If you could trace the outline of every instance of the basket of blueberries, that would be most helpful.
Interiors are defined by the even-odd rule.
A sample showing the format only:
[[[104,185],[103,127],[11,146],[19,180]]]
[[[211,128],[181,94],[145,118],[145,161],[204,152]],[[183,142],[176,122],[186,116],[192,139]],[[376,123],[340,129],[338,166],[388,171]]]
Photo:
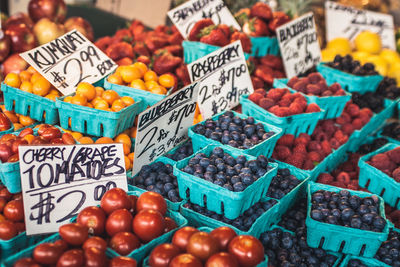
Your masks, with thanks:
[[[379,75],[372,63],[366,63],[362,65],[359,61],[355,60],[349,55],[344,56],[336,55],[333,62],[324,63],[320,63],[317,67],[317,71],[321,73],[326,80],[328,84],[331,84],[337,82],[341,85],[343,89],[347,90],[349,92],[357,92],[361,93],[372,92],[376,90],[379,84],[383,80],[383,76]]]
[[[337,187],[310,182],[308,185],[308,203],[306,223],[307,229],[307,244],[311,247],[360,256],[367,257],[373,257],[376,253],[383,242],[387,240],[389,231],[389,225],[385,217],[384,204],[383,199],[378,196],[365,192],[349,190],[345,190]]]
[[[167,158],[171,160],[171,164],[172,162],[174,163],[188,157],[192,155],[194,151],[192,143],[192,141],[189,137],[189,139],[183,142],[174,148],[164,155]]]
[[[276,143],[282,133],[281,129],[275,126],[262,122],[258,121],[251,117],[231,111],[225,111],[210,118],[189,128],[188,135],[193,139],[193,148],[196,152],[210,144],[226,145],[238,150],[246,154],[255,156],[262,155],[269,157],[271,156]]]
[[[277,173],[277,164],[269,161],[267,157],[261,155],[257,157],[242,154],[238,151],[228,147],[220,147],[216,145],[209,145],[192,156],[178,162],[174,166],[174,174],[177,178],[180,198],[189,200],[191,203],[199,205],[219,214],[223,214],[229,219],[234,219],[261,199],[267,192],[268,188],[273,176]]]

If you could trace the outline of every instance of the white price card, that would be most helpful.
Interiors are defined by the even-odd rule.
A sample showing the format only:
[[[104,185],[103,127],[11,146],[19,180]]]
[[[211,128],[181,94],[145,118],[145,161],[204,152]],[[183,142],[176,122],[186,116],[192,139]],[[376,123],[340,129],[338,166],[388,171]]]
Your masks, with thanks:
[[[236,41],[211,53],[191,63],[187,66],[191,81],[199,81],[200,85],[198,103],[203,119],[207,119],[220,112],[231,109],[239,104],[240,96],[250,94],[254,91],[242,47],[240,41]]]
[[[152,106],[138,115],[137,131],[135,145],[134,161],[132,173],[135,174],[145,165],[150,163],[187,139],[188,128],[193,125],[193,121],[196,108],[196,103],[199,85],[198,83],[192,83],[157,103],[156,105]]]
[[[118,65],[108,57],[82,34],[76,30],[73,30],[52,41],[28,51],[19,55],[26,61],[50,82],[60,91],[65,95],[74,93],[77,85],[81,82],[93,83],[98,81],[114,71]]]
[[[229,26],[232,26],[240,31],[241,28],[227,7],[222,0],[190,0],[179,6],[171,10],[167,13],[169,17],[184,38],[187,39],[190,32],[195,23],[202,19],[209,18],[217,25],[220,24],[225,24]]]
[[[393,16],[387,14],[358,9],[348,6],[329,1],[325,2],[326,20],[326,33],[328,41],[338,37],[343,37],[353,41],[360,32],[368,30],[379,34],[381,38],[383,46],[396,51],[395,40],[394,25]]]
[[[67,223],[83,209],[88,206],[98,205],[106,191],[115,187],[121,188],[127,191],[127,181],[122,144],[93,144],[89,145],[36,146],[19,146],[19,156],[21,180],[26,228],[27,235],[32,235],[57,232],[60,226]]]
[[[313,14],[310,12],[277,28],[276,31],[277,36],[287,77],[291,78],[301,73],[303,73],[319,63],[321,59],[321,53]]]

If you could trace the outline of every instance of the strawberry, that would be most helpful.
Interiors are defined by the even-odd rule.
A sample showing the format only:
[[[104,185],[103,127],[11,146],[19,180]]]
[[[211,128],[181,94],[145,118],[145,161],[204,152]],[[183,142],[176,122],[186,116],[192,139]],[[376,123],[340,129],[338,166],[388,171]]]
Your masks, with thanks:
[[[168,40],[164,38],[157,36],[151,36],[145,40],[145,43],[148,49],[153,53],[157,50],[164,47],[168,45]]]
[[[178,78],[183,82],[184,86],[189,85],[191,82],[190,78],[186,65],[182,64],[176,69],[176,71],[175,72]]]
[[[271,9],[268,4],[262,2],[258,2],[252,6],[250,10],[250,15],[251,17],[255,17],[268,21],[273,18],[272,10]]]
[[[150,57],[151,55],[150,51],[148,50],[144,42],[140,42],[140,40],[138,43],[137,41],[133,47],[133,52],[137,55],[141,55],[145,56]]]
[[[262,88],[264,87],[264,83],[260,78],[253,76],[251,76],[251,80],[252,82],[253,88]]]
[[[252,18],[243,25],[243,32],[248,35],[254,37],[266,36],[270,35],[270,33],[267,24],[262,20],[258,18]]]
[[[188,39],[190,41],[200,41],[200,33],[202,29],[214,24],[214,23],[211,19],[207,18],[208,19],[204,19],[197,21],[191,30],[189,34]]]
[[[136,59],[136,61],[141,62],[147,65],[149,65],[151,62],[150,58],[146,56],[142,56],[144,55],[140,56]]]
[[[251,53],[251,48],[252,46],[250,38],[245,34],[241,32],[237,31],[233,32],[230,39],[230,42],[233,42],[240,39],[242,47],[244,52],[247,53]]]
[[[269,67],[276,70],[283,70],[283,63],[281,58],[277,56],[271,55],[267,55],[265,56],[260,58],[260,63]]]
[[[183,38],[179,32],[174,32],[176,33],[172,33],[168,38],[168,41],[170,45],[182,45]]]
[[[112,38],[108,36],[104,36],[106,37],[99,38],[94,44],[102,51],[105,52],[108,47],[112,42]]]
[[[130,26],[129,25],[129,29],[131,33],[134,38],[134,40],[137,40],[138,35],[142,34],[145,30],[145,27],[141,21],[137,20],[133,20]]]
[[[112,60],[116,61],[125,57],[131,58],[133,59],[134,58],[133,49],[131,45],[125,42],[118,42],[120,43],[111,44],[106,50],[106,55],[110,57]]]
[[[267,96],[266,95],[266,91],[262,88],[259,88],[255,90],[254,93],[258,93],[264,96],[263,97]]]
[[[229,42],[228,36],[226,36],[224,31],[220,28],[214,25],[210,25],[210,26],[203,28],[200,32],[200,42],[201,42],[212,45],[219,46],[224,46],[230,43]]]
[[[182,64],[182,58],[174,56],[170,53],[168,52],[164,52],[156,57],[153,64],[153,70],[159,75],[169,72],[174,72],[176,68]]]
[[[248,98],[250,100],[256,104],[259,105],[264,108],[264,107],[260,105],[260,101],[265,98],[264,97],[262,94],[260,94],[255,92],[251,94],[250,94]],[[269,105],[268,108],[270,107]]]
[[[277,11],[273,13],[273,17],[271,21],[268,24],[268,26],[271,32],[275,32],[278,27],[290,21],[290,17],[286,14],[285,13],[280,11]]]

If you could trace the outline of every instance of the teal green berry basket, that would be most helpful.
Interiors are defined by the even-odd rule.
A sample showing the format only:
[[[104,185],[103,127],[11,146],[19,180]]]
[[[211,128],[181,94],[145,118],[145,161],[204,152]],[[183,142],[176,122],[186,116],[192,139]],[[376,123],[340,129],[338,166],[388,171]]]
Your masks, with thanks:
[[[360,168],[359,179],[359,185],[364,188],[373,193],[379,195],[384,199],[385,203],[400,210],[400,183],[396,182],[393,178],[389,176],[385,173],[378,169],[368,164],[367,161],[373,156],[387,151],[392,150],[400,146],[397,144],[389,143],[377,150],[361,157],[358,164]]]
[[[272,37],[265,36],[261,37],[250,37],[251,42],[252,46],[252,51],[251,56],[256,57],[262,57],[268,55],[273,55],[277,56],[280,55],[280,50],[278,41],[276,37]]]
[[[268,163],[272,168],[263,176],[259,178],[252,184],[243,191],[239,192],[234,192],[195,176],[189,174],[181,170],[183,168],[187,165],[190,159],[196,155],[192,155],[192,156],[178,162],[174,165],[174,174],[178,180],[179,194],[182,199],[189,199],[191,203],[199,205],[219,214],[223,214],[229,219],[234,219],[257,202],[265,195],[267,191],[273,176],[275,176],[277,172],[277,164],[273,163]],[[224,151],[235,158],[243,154],[228,147],[223,147]],[[214,148],[220,146],[210,145],[199,151],[209,156]],[[248,155],[244,155],[247,160],[255,160],[255,157]]]
[[[113,138],[120,133],[134,125],[134,121],[136,116],[145,109],[145,105],[141,98],[135,98],[135,103],[117,112],[106,111],[64,102],[65,96],[57,99],[56,104],[59,110],[60,124],[62,128],[82,133],[87,135],[102,136]],[[121,92],[120,96],[130,96],[127,94],[122,94]]]
[[[338,192],[344,189],[341,188],[310,182],[308,186],[307,198],[308,204],[306,223],[307,229],[307,243],[310,247],[317,248],[359,256],[368,257],[373,257],[378,250],[382,242],[387,241],[389,230],[389,224],[387,222],[383,232],[376,232],[336,225],[317,221],[311,218],[311,205],[312,193],[319,190],[325,190],[333,192]],[[352,195],[356,195],[360,197],[370,197],[372,194],[365,192],[348,190]],[[378,197],[380,201],[380,214],[385,220],[384,202],[382,198]]]
[[[204,215],[193,210],[188,208],[184,207],[185,201],[181,204],[181,213],[184,217],[188,219],[189,224],[197,227],[204,226],[209,227],[213,229],[224,226],[227,226],[235,230],[235,232],[241,235],[252,235],[256,237],[260,237],[260,234],[270,229],[273,224],[279,223],[280,217],[278,212],[280,203],[276,200],[278,202],[266,211],[259,217],[255,220],[253,224],[247,232],[243,231],[232,225],[212,218]],[[264,202],[273,198],[264,197],[259,201]]]
[[[46,237],[47,237],[47,235],[43,236],[39,235],[33,236],[27,236],[25,232],[24,232],[9,240],[0,240],[0,260],[4,260],[12,255],[18,254],[21,250],[22,251],[28,247],[33,245],[39,242]]]
[[[132,180],[133,184],[135,179],[139,174],[135,175],[136,176],[131,176],[131,171],[129,175],[127,172],[128,182],[128,192],[140,192],[140,194],[148,191],[147,190],[143,189],[129,183],[129,180]],[[169,209],[173,211],[179,211],[180,203],[181,205],[182,201],[177,202],[173,202],[166,198],[165,198],[168,208]],[[156,163],[154,162],[162,162],[165,164],[170,164],[171,166],[175,164],[176,162],[168,158],[162,156],[149,165]]]
[[[164,157],[169,159],[172,162],[171,165],[173,165],[176,161],[168,157],[170,156],[168,155],[171,155],[178,151],[181,147],[185,145],[189,142],[191,142],[191,139],[190,138],[188,139],[172,149],[170,151],[163,155]],[[195,153],[198,151],[193,148],[193,142],[192,145],[193,153]]]
[[[107,78],[104,79],[104,88],[108,90],[113,90],[117,92],[119,94],[126,94],[134,98],[134,99],[138,97],[142,99],[146,102],[147,105],[152,106],[166,97],[165,95],[156,94],[143,90],[127,86],[119,85],[108,82]]]
[[[282,134],[282,130],[278,127],[271,125],[261,121],[256,120],[255,123],[260,123],[264,126],[264,130],[267,132],[271,131],[275,133],[272,136],[260,143],[248,149],[242,149],[231,147],[229,147],[233,149],[249,155],[255,156],[264,155],[267,157],[271,156],[276,143]],[[215,144],[220,146],[229,146],[221,143],[219,141],[213,140],[202,135],[194,132],[193,129],[197,126],[193,125],[195,126],[190,127],[188,131],[188,137],[192,138],[193,150],[197,151],[205,147],[210,144]],[[211,118],[213,121],[217,121],[219,117],[223,115],[225,111],[215,115]],[[234,115],[243,119],[245,119],[250,116],[248,116],[231,111],[235,114]],[[201,124],[205,124],[204,120]]]
[[[333,84],[331,83],[337,82],[341,85],[343,89],[351,93],[356,92],[363,94],[367,92],[375,92],[379,84],[383,80],[383,76],[379,75],[359,76],[348,73],[332,68],[328,66],[324,63],[320,63],[317,67],[317,71],[321,73],[326,80],[328,84]]]
[[[14,127],[13,123],[10,122],[10,128],[8,130],[2,131],[0,132],[0,136],[10,133],[14,132]]]
[[[213,52],[221,48],[222,47],[206,44],[206,43],[190,41],[183,41],[182,44],[184,51],[184,61],[187,65]],[[250,58],[250,54],[244,53],[246,59]]]
[[[307,95],[301,92],[300,92],[306,99],[313,103],[316,103],[320,108],[324,110],[324,113],[321,119],[331,119],[339,117],[342,113],[345,107],[347,102],[351,100],[351,94],[347,93],[343,96],[324,96],[326,97],[311,95]],[[287,86],[289,79],[274,79],[273,84],[274,88],[288,88],[292,93],[299,92]]]
[[[248,95],[240,96],[240,102],[242,106],[242,113],[255,118],[256,119],[278,127],[282,129],[282,134],[292,134],[296,136],[302,133],[306,133],[311,135],[315,128],[318,122],[323,115],[323,110],[320,111],[322,112],[305,113],[284,117],[279,117],[274,114],[269,112],[258,105],[254,103],[248,99]]]
[[[388,265],[378,260],[373,258],[369,258],[359,257],[351,255],[347,255],[343,260],[339,267],[348,267],[351,260],[358,260],[363,264],[369,267],[390,267],[390,265]]]
[[[4,98],[4,102],[6,110],[15,111],[16,113],[31,117],[32,119],[50,124],[56,124],[59,120],[58,111],[56,106],[56,102],[47,98],[43,97],[14,88],[2,83],[1,85],[1,89],[3,92]]]

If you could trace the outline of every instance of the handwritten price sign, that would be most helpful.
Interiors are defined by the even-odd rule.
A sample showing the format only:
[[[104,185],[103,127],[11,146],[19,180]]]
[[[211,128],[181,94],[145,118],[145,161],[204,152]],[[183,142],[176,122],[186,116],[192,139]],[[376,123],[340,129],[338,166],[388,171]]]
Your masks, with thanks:
[[[327,39],[328,41],[338,37],[344,37],[352,40],[361,32],[366,30],[375,32],[379,34],[381,38],[383,46],[396,51],[395,41],[393,17],[390,15],[371,11],[361,10],[329,1],[325,2],[327,35]]]
[[[239,104],[239,99],[241,95],[249,94],[254,91],[249,73],[240,40],[233,43],[221,48],[216,51],[189,64],[188,67],[189,74],[192,81],[199,80],[200,86],[198,100],[199,108],[204,119],[209,118],[218,113],[233,108]]]
[[[283,25],[276,29],[276,32],[279,43],[282,56],[287,77],[290,78],[306,71],[320,62],[321,58],[321,53],[318,41],[313,13],[308,13],[290,22]]]
[[[135,150],[133,172],[135,175],[145,165],[150,163],[182,142],[187,139],[188,128],[192,126],[196,107],[196,103],[199,87],[198,83],[194,83],[186,87],[169,96],[148,109],[139,114],[138,119],[137,132],[135,146]]]
[[[85,207],[99,204],[102,197],[107,190],[117,187],[127,190],[127,183],[123,149],[122,144],[95,144],[89,145],[45,146],[19,146],[19,155],[22,191],[23,195],[26,230],[28,235],[57,232],[60,225],[67,223]]]
[[[209,18],[217,25],[220,24],[225,24],[229,26],[232,26],[240,31],[240,26],[222,0],[191,0],[171,10],[167,13],[169,17],[175,25],[183,37],[187,40],[190,31],[196,22],[202,19]]]
[[[32,66],[50,82],[65,95],[74,93],[77,85],[82,82],[94,83],[114,71],[117,65],[83,35],[77,31],[73,30],[58,38],[48,43],[21,54],[19,55]]]

